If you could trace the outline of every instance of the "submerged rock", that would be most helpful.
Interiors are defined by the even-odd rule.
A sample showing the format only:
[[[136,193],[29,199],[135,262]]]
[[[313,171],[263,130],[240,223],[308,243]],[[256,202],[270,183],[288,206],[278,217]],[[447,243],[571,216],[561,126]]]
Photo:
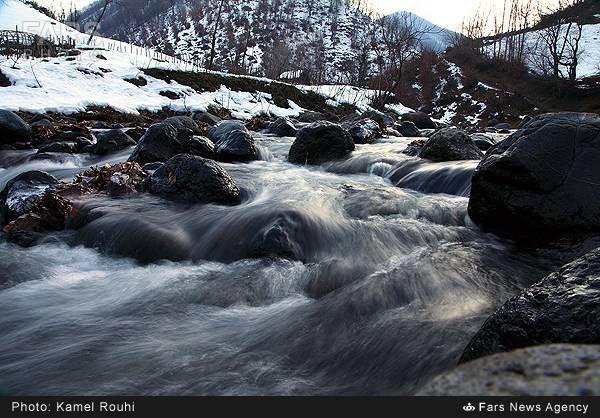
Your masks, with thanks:
[[[147,187],[150,192],[176,201],[191,202],[215,203],[226,205],[235,205],[240,203],[240,191],[234,181],[226,171],[214,161],[187,154],[181,154],[170,159],[162,166],[157,169],[147,180]]]
[[[509,300],[488,319],[466,348],[461,358],[462,362],[499,352],[508,351],[523,347],[553,343],[575,343],[600,344],[600,324],[597,320],[600,316],[600,248],[569,264],[525,290],[519,295]]]
[[[368,144],[373,143],[375,139],[382,136],[382,130],[377,122],[371,119],[365,118],[357,121],[346,124],[345,127],[351,136],[355,144]]]
[[[438,162],[447,161],[470,160],[476,160],[481,159],[483,153],[476,147],[471,139],[466,133],[459,129],[455,128],[445,128],[440,130],[430,137],[421,150],[419,157]]]
[[[40,199],[34,202],[30,210],[5,226],[2,231],[6,234],[8,240],[22,246],[30,246],[34,244],[45,234],[51,231],[58,231],[64,229],[67,218],[71,215],[72,206],[71,202],[57,193],[47,192],[42,195]]]
[[[35,203],[39,202],[46,191],[51,187],[61,183],[55,177],[45,172],[39,171],[29,171],[21,174],[10,180],[0,194],[0,224],[5,224],[32,210]]]
[[[318,165],[330,161],[342,159],[348,157],[355,150],[355,145],[349,133],[339,125],[328,122],[318,122],[301,129],[298,133],[296,139],[290,149],[288,158],[290,162],[298,164],[305,164]]]
[[[246,162],[258,159],[258,152],[252,137],[247,131],[235,130],[229,133],[224,139],[219,142],[215,150],[216,157],[219,161],[228,162]]]
[[[556,344],[554,345],[543,345],[485,357],[459,366],[451,371],[436,378],[420,390],[416,395],[423,396],[583,396],[600,395],[600,345],[578,345]]]
[[[600,159],[600,117],[594,114],[561,113],[541,115],[529,122],[521,129],[490,150],[474,173],[468,213],[474,222],[499,234],[515,238],[573,233],[579,231],[600,230],[600,170],[597,163]]]
[[[20,142],[28,142],[32,136],[32,131],[29,125],[15,113],[5,110],[0,110],[0,145],[7,144],[12,144]]]

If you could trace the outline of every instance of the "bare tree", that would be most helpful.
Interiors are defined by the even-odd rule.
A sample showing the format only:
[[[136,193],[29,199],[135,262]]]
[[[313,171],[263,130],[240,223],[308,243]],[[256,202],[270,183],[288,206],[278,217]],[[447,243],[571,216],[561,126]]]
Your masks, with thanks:
[[[215,54],[216,38],[220,23],[223,6],[226,0],[220,0],[216,18],[212,33],[211,40],[211,47],[208,65],[208,70],[212,70],[214,62]]]
[[[93,29],[88,40],[87,44],[90,45],[97,30],[101,22],[104,17],[107,10],[108,6],[114,2],[114,0],[104,0],[103,8],[102,8],[101,12],[96,21]]]
[[[415,15],[407,12],[403,12],[379,18],[379,26],[375,32],[372,44],[377,58],[377,63],[379,70],[378,84],[377,89],[379,93],[375,101],[380,108],[386,105],[402,81],[403,72],[407,62],[418,55],[421,49],[423,36],[431,32],[431,28],[418,22]]]

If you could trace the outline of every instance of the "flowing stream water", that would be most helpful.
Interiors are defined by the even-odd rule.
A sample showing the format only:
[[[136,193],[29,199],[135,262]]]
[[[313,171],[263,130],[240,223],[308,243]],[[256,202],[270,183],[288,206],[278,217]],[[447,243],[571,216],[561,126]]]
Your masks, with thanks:
[[[146,194],[120,199],[97,197],[81,203],[94,220],[82,228],[50,235],[41,245],[25,249],[0,239],[0,394],[144,395],[381,394],[412,394],[432,377],[455,366],[464,347],[490,313],[505,300],[555,267],[552,260],[517,251],[511,244],[479,230],[468,218],[467,209],[471,175],[478,162],[431,163],[401,154],[410,138],[385,138],[373,145],[359,145],[350,159],[317,167],[300,167],[285,162],[293,138],[257,137],[262,159],[249,164],[223,164],[243,191],[244,203],[235,207],[174,203]],[[59,156],[52,160],[34,160],[31,152],[0,152],[0,187],[21,172],[38,168],[67,180],[90,165],[126,160],[131,149],[101,160],[77,156]],[[259,241],[274,225],[287,232],[295,259],[257,258]]]

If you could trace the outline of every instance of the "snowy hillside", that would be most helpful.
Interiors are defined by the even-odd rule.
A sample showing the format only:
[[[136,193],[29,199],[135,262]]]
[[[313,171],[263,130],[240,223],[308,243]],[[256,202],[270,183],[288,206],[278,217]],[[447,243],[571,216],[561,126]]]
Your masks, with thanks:
[[[83,34],[48,17],[16,0],[0,0],[0,30],[12,30],[16,24],[20,30],[55,39],[67,37],[74,40],[81,54],[74,56],[62,56],[46,59],[21,59],[14,66],[11,60],[0,62],[0,71],[13,85],[0,90],[0,107],[7,110],[37,112],[54,111],[68,113],[83,111],[90,106],[109,106],[119,111],[135,113],[141,110],[158,111],[165,108],[176,111],[206,110],[211,106],[227,108],[235,118],[246,119],[262,113],[269,113],[274,116],[296,116],[304,110],[290,100],[286,108],[275,105],[270,94],[258,92],[234,91],[224,86],[214,91],[198,92],[191,88],[172,81],[168,82],[146,75],[143,71],[152,68],[185,71],[199,70],[188,63],[154,51],[105,38],[95,37],[91,46],[87,46],[88,35]],[[368,91],[352,87],[354,95],[332,93],[329,88],[319,92],[328,97],[331,105],[336,106],[340,103],[352,103],[364,109],[367,105]],[[133,85],[130,80],[144,78],[143,85]],[[271,80],[253,78],[267,84]]]
[[[370,18],[354,6],[354,1],[336,0],[249,0],[242,2],[225,2],[216,37],[216,67],[231,72],[257,74],[275,78],[284,72],[301,68],[313,68],[319,73],[316,78],[333,82],[351,82],[358,55],[368,42],[368,24]],[[174,0],[170,7],[165,8],[164,3],[156,0],[141,3],[136,1],[116,4],[108,10],[101,30],[103,34],[141,45],[155,46],[164,52],[205,65],[210,54],[212,31],[215,25],[219,2],[204,0]],[[86,23],[94,19],[93,7],[91,12],[83,14],[82,21]]]
[[[600,73],[600,23],[583,25],[580,46],[577,71],[578,78],[583,78],[593,76]],[[536,73],[540,73],[540,64],[537,58],[544,47],[542,39],[543,30],[529,31],[525,36],[525,42],[526,62],[530,69]],[[490,56],[494,49],[500,50],[504,48],[508,38],[502,38],[501,40],[491,43],[486,46],[486,51]],[[561,65],[561,69],[565,75],[567,72],[565,67]]]

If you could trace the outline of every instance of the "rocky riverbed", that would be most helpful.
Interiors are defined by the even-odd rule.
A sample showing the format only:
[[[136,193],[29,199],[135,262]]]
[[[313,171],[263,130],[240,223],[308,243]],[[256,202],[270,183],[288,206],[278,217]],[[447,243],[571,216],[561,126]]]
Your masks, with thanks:
[[[260,118],[245,122],[225,120],[206,113],[116,124],[85,119],[31,117],[27,122],[13,113],[0,112],[0,217],[4,228],[0,238],[0,327],[4,343],[0,358],[0,389],[6,394],[236,394],[484,394],[493,387],[503,394],[598,394],[597,271],[597,195],[600,173],[595,167],[600,141],[600,118],[596,115],[566,114],[537,117],[515,132],[469,135],[455,128],[438,126],[422,113],[401,118],[373,113],[335,123],[308,114],[295,120]],[[489,368],[520,364],[524,377],[515,386],[500,373],[492,384],[468,361],[493,354],[504,356]],[[531,364],[532,355],[551,363],[560,358],[555,368]],[[571,365],[578,365],[575,373],[560,374]],[[543,345],[538,350],[510,351]]]

